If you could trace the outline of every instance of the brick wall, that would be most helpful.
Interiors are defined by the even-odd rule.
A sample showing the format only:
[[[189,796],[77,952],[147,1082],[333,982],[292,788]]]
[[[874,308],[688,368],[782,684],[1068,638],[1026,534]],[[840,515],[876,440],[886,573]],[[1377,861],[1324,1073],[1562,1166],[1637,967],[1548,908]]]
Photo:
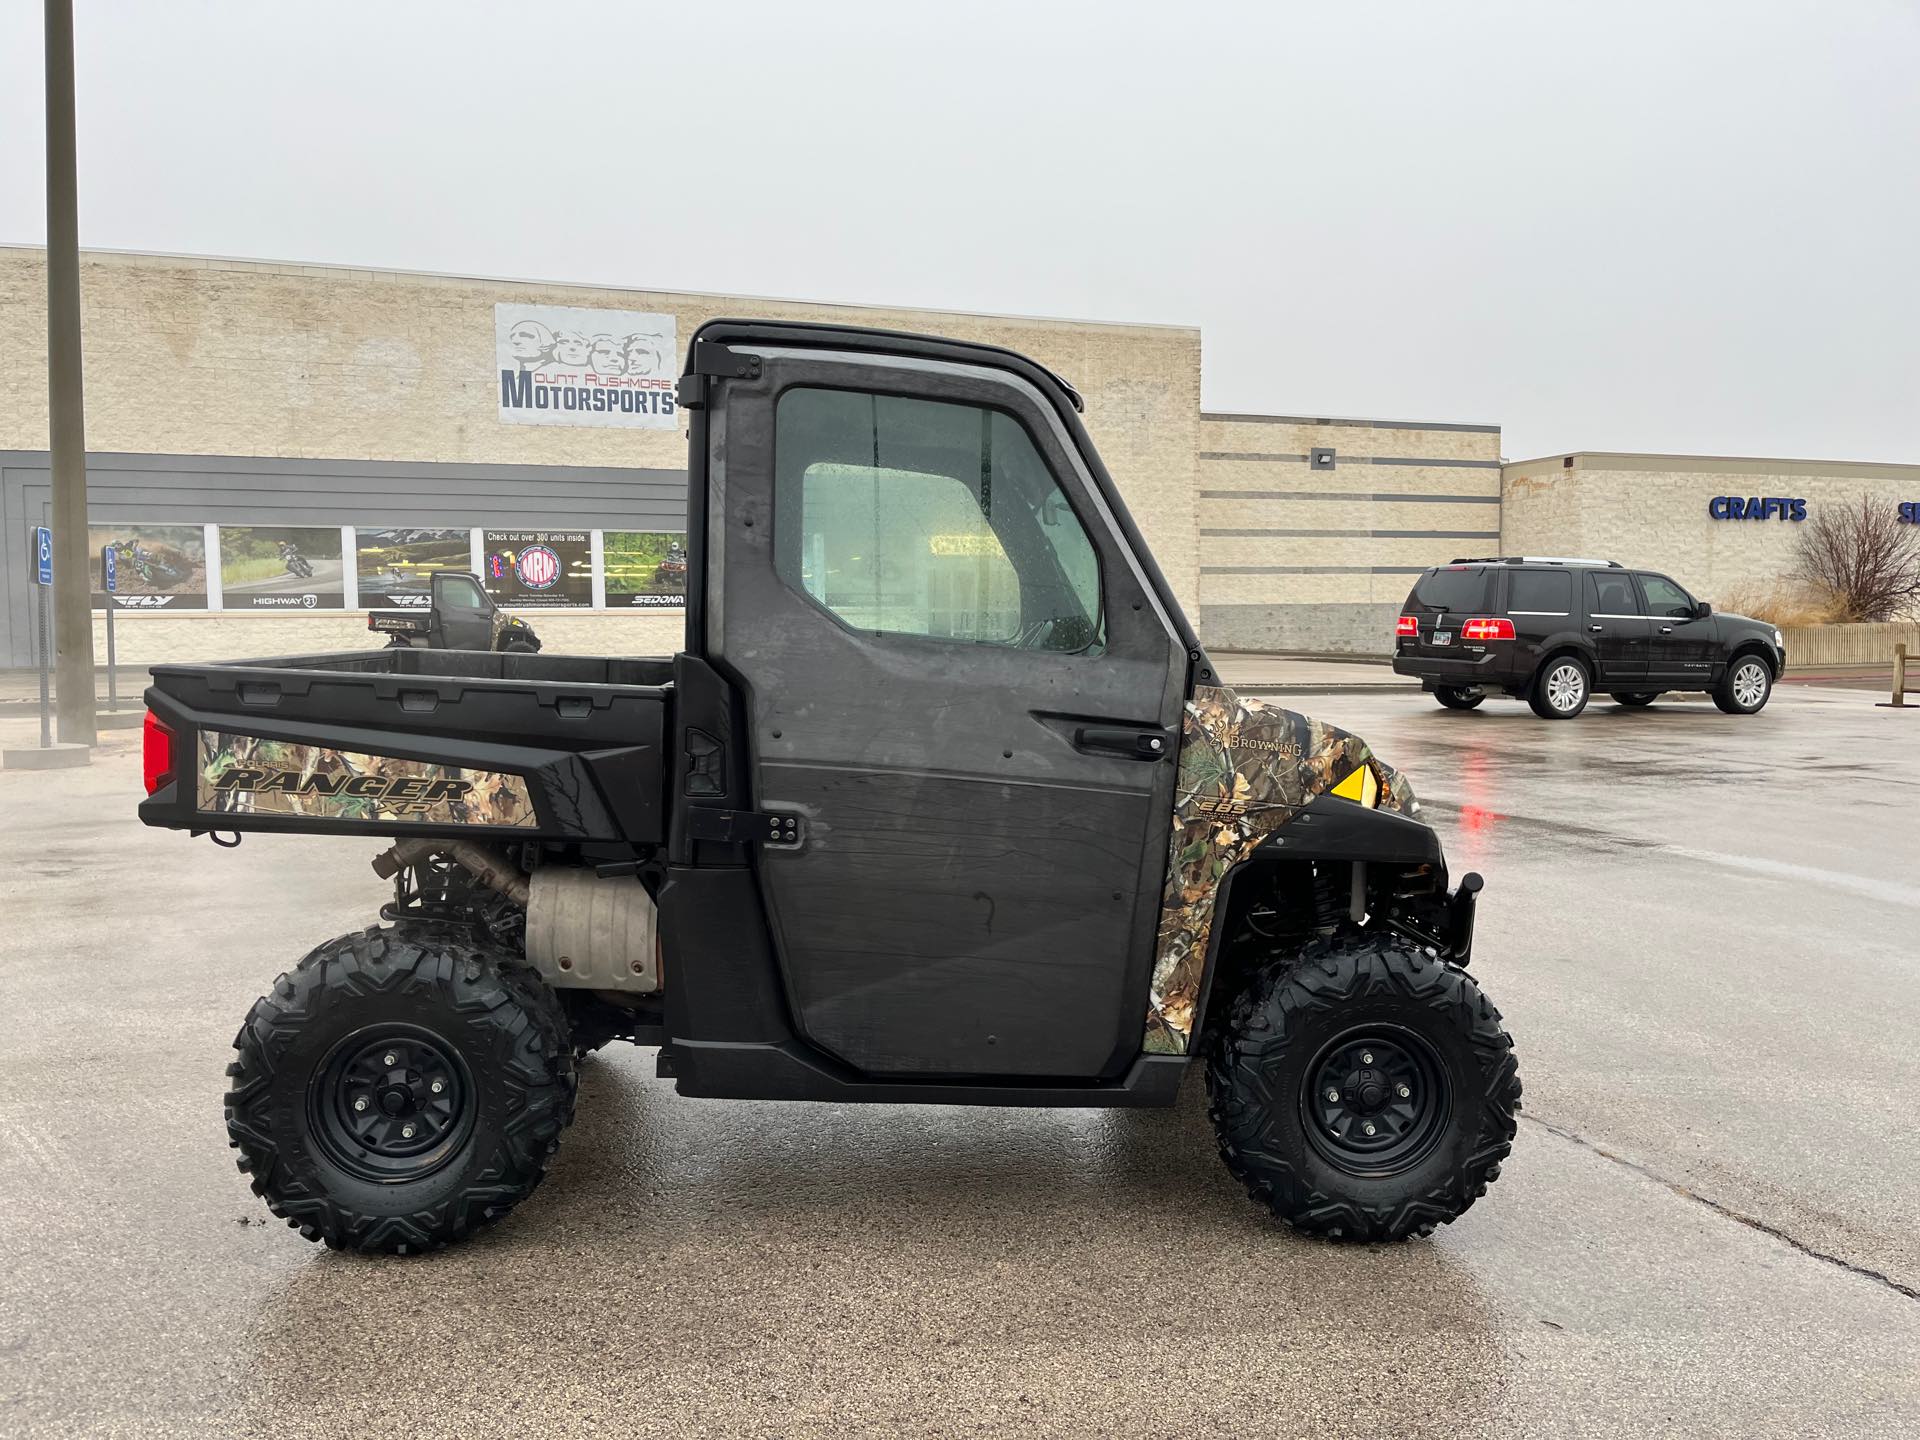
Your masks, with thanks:
[[[1391,650],[1393,621],[1417,571],[1461,554],[1494,552],[1500,532],[1498,427],[1243,415],[1203,414],[1198,465],[1201,630],[1213,648],[1380,654]],[[1332,468],[1316,468],[1309,459],[1317,448],[1334,450]]]
[[[1573,555],[1607,559],[1668,574],[1699,597],[1718,604],[1725,596],[1772,590],[1791,578],[1803,524],[1788,519],[1718,520],[1709,516],[1709,503],[1718,496],[1804,498],[1809,518],[1826,505],[1854,503],[1864,494],[1891,508],[1903,501],[1920,501],[1920,466],[1672,456],[1578,453],[1507,465],[1503,471],[1502,548],[1505,553]]]

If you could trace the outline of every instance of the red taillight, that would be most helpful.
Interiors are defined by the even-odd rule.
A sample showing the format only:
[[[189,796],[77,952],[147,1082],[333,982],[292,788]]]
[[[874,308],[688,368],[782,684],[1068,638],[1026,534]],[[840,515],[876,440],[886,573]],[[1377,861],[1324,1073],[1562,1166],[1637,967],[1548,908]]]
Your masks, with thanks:
[[[1397,618],[1396,637],[1418,637],[1418,624],[1417,617],[1409,615],[1402,615]]]
[[[1511,640],[1515,638],[1515,629],[1511,620],[1503,618],[1473,618],[1465,621],[1461,627],[1461,637],[1468,641]]]
[[[146,793],[151,796],[172,779],[173,765],[173,734],[150,710],[146,715],[143,730],[143,776]]]

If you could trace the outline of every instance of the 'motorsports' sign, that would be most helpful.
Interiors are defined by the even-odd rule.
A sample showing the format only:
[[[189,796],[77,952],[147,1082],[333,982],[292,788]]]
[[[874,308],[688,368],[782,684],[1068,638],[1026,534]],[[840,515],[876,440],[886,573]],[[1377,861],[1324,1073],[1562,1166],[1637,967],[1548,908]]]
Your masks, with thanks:
[[[570,307],[499,304],[495,306],[496,356],[500,420],[507,423],[673,429],[677,423],[674,394],[677,352],[675,319],[670,315]]]

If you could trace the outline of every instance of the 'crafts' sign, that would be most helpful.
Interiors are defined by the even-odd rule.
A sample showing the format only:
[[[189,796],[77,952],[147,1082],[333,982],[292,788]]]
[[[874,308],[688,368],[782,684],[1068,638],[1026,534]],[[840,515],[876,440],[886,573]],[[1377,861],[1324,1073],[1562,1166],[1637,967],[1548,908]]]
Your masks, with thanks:
[[[1709,500],[1708,511],[1709,517],[1714,520],[1745,520],[1760,521],[1773,520],[1799,522],[1806,520],[1806,503],[1805,498],[1717,496]]]
[[[571,307],[495,304],[498,417],[503,423],[628,428],[675,428],[676,321],[671,315]]]

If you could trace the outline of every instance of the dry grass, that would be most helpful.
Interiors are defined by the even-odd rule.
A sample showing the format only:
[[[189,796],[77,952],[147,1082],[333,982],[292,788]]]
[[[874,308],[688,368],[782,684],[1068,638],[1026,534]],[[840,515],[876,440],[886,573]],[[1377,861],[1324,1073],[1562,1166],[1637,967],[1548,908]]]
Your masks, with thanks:
[[[1838,623],[1844,617],[1844,609],[1837,600],[1800,582],[1778,581],[1769,584],[1748,583],[1729,590],[1714,606],[1719,610],[1747,616],[1784,628]]]

